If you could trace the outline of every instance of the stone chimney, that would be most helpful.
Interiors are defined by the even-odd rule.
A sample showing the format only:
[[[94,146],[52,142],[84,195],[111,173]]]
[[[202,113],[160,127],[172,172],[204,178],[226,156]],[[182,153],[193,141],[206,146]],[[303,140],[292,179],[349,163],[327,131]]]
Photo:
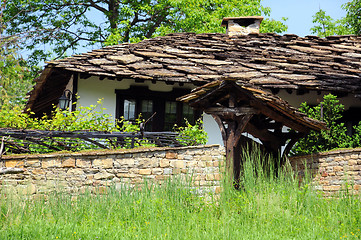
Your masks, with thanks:
[[[260,25],[264,17],[260,16],[247,16],[245,17],[231,17],[223,18],[223,20],[221,24],[222,27],[227,27],[226,32],[229,36],[242,35],[247,35],[251,33],[259,33],[259,31]]]

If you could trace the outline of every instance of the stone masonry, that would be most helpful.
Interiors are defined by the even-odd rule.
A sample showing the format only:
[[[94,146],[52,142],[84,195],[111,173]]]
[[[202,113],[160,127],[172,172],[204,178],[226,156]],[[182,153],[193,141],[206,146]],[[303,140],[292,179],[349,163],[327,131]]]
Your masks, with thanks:
[[[57,189],[72,193],[76,193],[89,188],[94,191],[104,192],[108,186],[114,186],[119,189],[125,186],[135,186],[143,183],[146,179],[160,184],[165,180],[175,175],[184,176],[188,176],[198,191],[203,192],[207,191],[217,193],[220,191],[221,167],[224,161],[224,148],[217,145],[210,145],[208,146],[201,146],[174,148],[135,149],[129,150],[96,151],[75,153],[59,153],[32,155],[11,155],[3,156],[0,162],[0,170],[2,169],[4,174],[0,174],[0,183],[3,187],[12,188],[20,192],[29,194],[44,193]]]
[[[293,169],[297,171],[300,177],[305,176],[305,166],[307,166],[309,173],[313,178],[313,182],[316,189],[322,191],[327,195],[337,193],[338,191],[347,189],[356,194],[361,192],[361,148],[338,150],[302,156],[292,157],[289,159]]]

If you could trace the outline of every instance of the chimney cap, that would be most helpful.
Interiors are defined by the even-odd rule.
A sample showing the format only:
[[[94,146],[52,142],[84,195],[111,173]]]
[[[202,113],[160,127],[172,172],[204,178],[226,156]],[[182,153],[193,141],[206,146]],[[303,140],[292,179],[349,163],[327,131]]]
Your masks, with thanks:
[[[228,23],[229,20],[239,20],[236,22],[240,22],[240,23],[244,21],[251,20],[260,20],[261,23],[264,18],[265,17],[259,16],[244,16],[242,17],[227,17],[223,18],[221,25],[222,27],[226,27]]]

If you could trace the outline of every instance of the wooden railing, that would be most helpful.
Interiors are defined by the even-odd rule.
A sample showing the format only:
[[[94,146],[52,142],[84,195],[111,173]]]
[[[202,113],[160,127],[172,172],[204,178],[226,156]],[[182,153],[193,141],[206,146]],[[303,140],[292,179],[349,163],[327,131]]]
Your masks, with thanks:
[[[0,129],[0,139],[1,143],[0,150],[0,157],[2,154],[15,153],[36,153],[58,151],[77,151],[87,149],[105,149],[128,148],[132,148],[140,146],[153,146],[166,147],[164,146],[177,147],[184,146],[187,139],[187,137],[181,136],[177,133],[171,132],[137,132],[133,133],[125,132],[110,132],[88,131],[75,131],[71,132],[55,131],[27,130]]]

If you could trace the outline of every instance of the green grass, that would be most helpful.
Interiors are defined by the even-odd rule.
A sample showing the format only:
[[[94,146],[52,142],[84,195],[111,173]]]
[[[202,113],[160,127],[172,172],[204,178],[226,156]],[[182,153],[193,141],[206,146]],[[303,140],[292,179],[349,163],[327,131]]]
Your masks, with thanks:
[[[46,197],[36,197],[7,193],[3,189],[0,199],[0,239],[148,239],[336,239],[361,239],[361,205],[360,196],[353,196],[345,191],[332,198],[326,198],[314,190],[306,180],[302,186],[289,170],[285,169],[275,172],[265,159],[261,158],[256,151],[244,156],[245,162],[241,182],[241,190],[236,191],[228,184],[224,184],[223,191],[219,197],[207,198],[195,195],[193,190],[176,179],[172,180],[161,186],[148,184],[139,190],[125,188],[121,190],[110,189],[107,194],[101,195],[86,193],[75,198],[67,194],[55,193]]]

